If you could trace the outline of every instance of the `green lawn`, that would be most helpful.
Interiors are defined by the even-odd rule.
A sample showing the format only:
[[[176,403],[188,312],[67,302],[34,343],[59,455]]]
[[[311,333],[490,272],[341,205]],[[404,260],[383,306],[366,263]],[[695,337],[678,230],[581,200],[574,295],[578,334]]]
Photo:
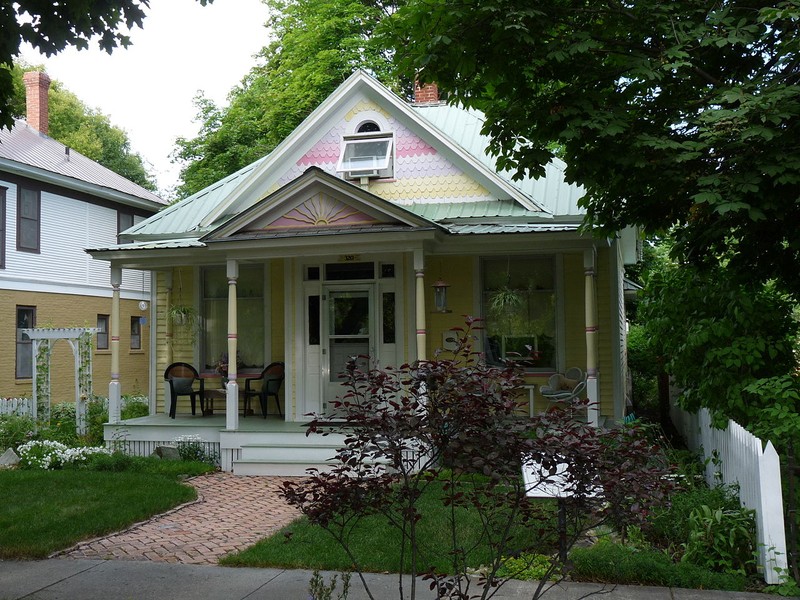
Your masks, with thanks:
[[[352,562],[332,535],[318,526],[312,525],[304,516],[272,536],[237,554],[229,555],[221,560],[222,565],[233,566],[299,568],[341,571],[353,569]],[[362,570],[373,572],[409,572],[408,565],[401,564],[401,539],[399,531],[388,523],[387,518],[381,515],[374,515],[364,518],[353,528],[349,543]],[[421,499],[419,509],[423,516],[419,523],[420,554],[419,571],[433,566],[439,571],[452,572],[449,558],[452,547],[451,531],[449,526],[450,508],[443,505],[440,499],[440,491],[431,486]],[[482,530],[478,511],[456,510],[456,518],[460,543],[468,552],[468,565],[474,567],[488,563],[492,554],[481,536]],[[532,528],[519,527],[520,536],[513,545],[518,549],[538,546],[539,532]],[[550,519],[555,519],[555,502],[542,501],[542,507]]]
[[[42,558],[58,550],[64,549],[80,541],[119,530],[195,498],[197,494],[193,488],[178,481],[177,473],[198,474],[209,468],[199,464],[175,462],[165,470],[163,466],[152,466],[144,459],[137,462],[137,469],[119,472],[71,469],[59,471],[23,470],[0,470],[0,559]]]

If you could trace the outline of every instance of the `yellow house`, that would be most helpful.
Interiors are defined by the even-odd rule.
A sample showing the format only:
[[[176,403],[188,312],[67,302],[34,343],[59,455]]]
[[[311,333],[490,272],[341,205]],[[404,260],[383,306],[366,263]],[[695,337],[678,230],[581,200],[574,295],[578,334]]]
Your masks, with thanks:
[[[112,280],[122,268],[150,270],[157,275],[155,376],[177,361],[192,364],[204,384],[204,410],[191,411],[188,397],[179,396],[174,419],[170,417],[169,386],[157,386],[156,414],[134,422],[108,424],[108,439],[125,430],[132,449],[144,452],[183,433],[197,434],[220,452],[223,468],[239,473],[293,473],[326,457],[307,448],[303,425],[312,413],[325,414],[342,389],[338,376],[349,356],[365,355],[384,366],[433,357],[437,349],[446,346],[450,328],[464,325],[464,314],[484,318],[480,348],[488,362],[522,361],[528,382],[525,409],[534,413],[547,405],[538,390],[550,375],[578,366],[586,375],[586,393],[594,403],[586,418],[600,426],[621,420],[625,409],[625,335],[623,305],[623,263],[635,259],[636,243],[632,234],[603,240],[578,231],[584,214],[577,204],[583,190],[564,181],[564,164],[553,161],[542,178],[513,181],[509,173],[499,173],[485,150],[482,115],[436,101],[406,103],[370,76],[359,71],[348,79],[269,155],[122,233],[125,243],[90,249],[93,258],[111,262]],[[247,380],[275,361],[285,365],[285,377],[276,401],[268,398],[267,412],[246,419],[240,395]],[[177,307],[188,307],[195,318],[189,326],[172,319]],[[119,381],[109,384],[112,401],[121,391]]]

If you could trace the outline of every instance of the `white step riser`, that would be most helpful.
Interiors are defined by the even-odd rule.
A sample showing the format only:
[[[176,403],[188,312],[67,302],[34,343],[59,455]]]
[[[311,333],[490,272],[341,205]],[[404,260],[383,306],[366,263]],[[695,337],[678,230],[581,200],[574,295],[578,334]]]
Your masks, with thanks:
[[[233,468],[233,474],[241,476],[308,476],[307,468],[316,468],[322,471],[328,470],[324,466],[317,464],[293,463],[246,462],[234,461]]]
[[[318,435],[307,436],[300,432],[283,432],[279,433],[273,432],[234,432],[220,431],[220,443],[223,448],[238,448],[249,445],[273,445],[280,446],[285,445],[298,446],[309,446],[340,447],[344,445],[345,436],[339,434],[322,437]]]
[[[326,460],[335,456],[336,452],[334,448],[316,447],[301,447],[297,446],[289,447],[261,446],[243,446],[241,453],[241,460],[283,461],[302,461],[310,463],[324,463]]]

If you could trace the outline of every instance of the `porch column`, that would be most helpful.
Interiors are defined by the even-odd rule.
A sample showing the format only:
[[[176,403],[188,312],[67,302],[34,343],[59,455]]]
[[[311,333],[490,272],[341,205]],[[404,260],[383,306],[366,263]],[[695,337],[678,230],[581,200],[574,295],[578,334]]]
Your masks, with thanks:
[[[237,293],[238,263],[234,260],[227,260],[228,296],[228,382],[226,386],[226,429],[231,430],[237,430],[239,423],[238,407],[239,401],[239,393],[237,379],[237,362],[238,340],[237,317]]]
[[[111,368],[109,388],[109,423],[119,423],[121,419],[120,360],[120,289],[122,278],[122,272],[121,268],[111,265],[112,307],[110,321],[111,334],[110,338],[111,360]]]
[[[587,369],[587,396],[590,404],[587,412],[589,421],[593,426],[599,426],[599,392],[598,351],[598,326],[595,285],[596,281],[596,250],[593,248],[584,252],[585,286],[585,325]]]
[[[421,250],[414,250],[414,265],[416,286],[415,307],[415,312],[417,360],[426,360],[427,356],[425,296],[424,273],[424,257]]]
[[[169,315],[169,311],[172,305],[173,277],[173,270],[165,271],[165,304],[166,310],[165,327],[166,349],[166,364],[169,365],[173,363],[173,322]]]

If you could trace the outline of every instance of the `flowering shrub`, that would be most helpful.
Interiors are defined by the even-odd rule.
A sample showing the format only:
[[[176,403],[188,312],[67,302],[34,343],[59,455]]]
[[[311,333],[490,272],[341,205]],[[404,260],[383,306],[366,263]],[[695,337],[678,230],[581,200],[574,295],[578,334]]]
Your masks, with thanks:
[[[50,440],[33,440],[22,445],[17,449],[20,460],[20,467],[25,468],[50,470],[59,469],[66,465],[84,463],[91,456],[95,454],[110,454],[108,449],[97,447],[83,447],[71,448],[59,442]]]
[[[24,415],[0,415],[0,454],[9,447],[14,449],[33,438],[36,433],[36,424],[32,417]]]
[[[194,434],[188,434],[176,437],[173,441],[176,444],[178,452],[182,460],[202,462],[214,465],[218,462],[218,457],[215,452],[209,452],[206,448],[206,443],[201,436]]]

